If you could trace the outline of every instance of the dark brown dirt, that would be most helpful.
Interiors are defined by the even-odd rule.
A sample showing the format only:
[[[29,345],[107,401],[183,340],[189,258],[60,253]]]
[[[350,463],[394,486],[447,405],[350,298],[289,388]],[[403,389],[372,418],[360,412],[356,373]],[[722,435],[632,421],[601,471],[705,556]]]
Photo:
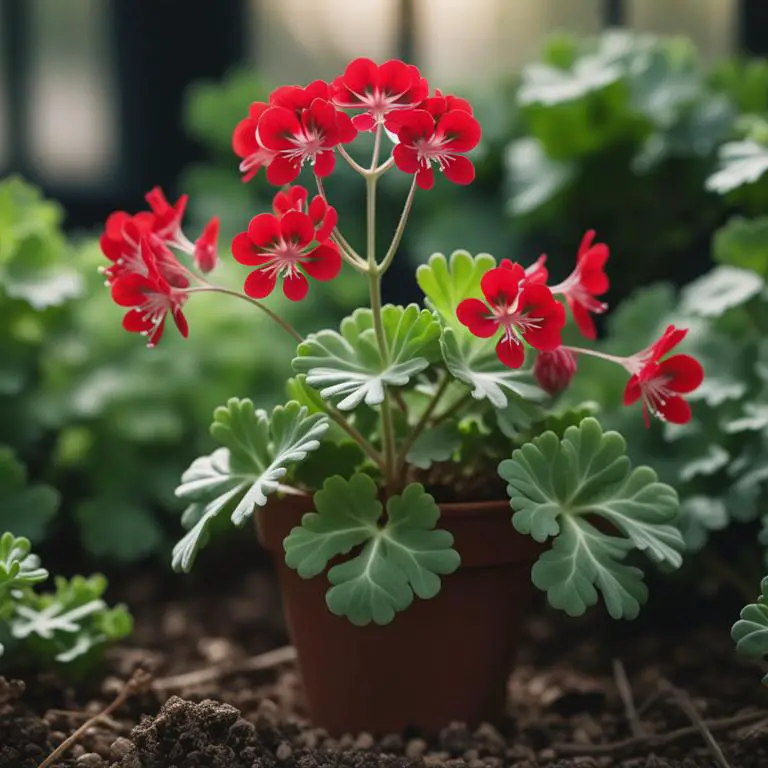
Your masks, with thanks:
[[[95,724],[57,766],[67,768],[288,768],[444,766],[448,768],[609,768],[724,768],[665,684],[672,683],[708,724],[730,768],[768,768],[768,693],[760,684],[761,670],[734,655],[727,618],[734,598],[691,605],[668,594],[669,610],[648,614],[645,620],[624,625],[605,621],[597,611],[588,619],[572,620],[543,611],[529,621],[519,663],[509,682],[510,704],[507,720],[470,731],[460,724],[448,724],[436,739],[423,740],[418,732],[392,734],[378,741],[363,732],[334,739],[305,723],[301,681],[291,663],[256,673],[236,672],[240,662],[286,641],[272,580],[259,572],[244,575],[225,593],[184,600],[167,596],[167,584],[146,580],[132,583],[125,593],[137,615],[137,632],[131,644],[112,650],[104,677],[87,685],[66,685],[49,676],[27,676],[25,684],[0,682],[0,768],[35,767],[62,740],[112,699],[135,668],[150,669],[162,690],[133,697],[110,718]],[[632,727],[617,684],[613,659],[622,661],[638,711],[639,737],[632,741]],[[168,675],[220,666],[231,671],[197,685],[185,684],[179,689],[163,684]],[[681,738],[666,738],[679,729],[687,729]],[[739,723],[721,722],[746,714]]]

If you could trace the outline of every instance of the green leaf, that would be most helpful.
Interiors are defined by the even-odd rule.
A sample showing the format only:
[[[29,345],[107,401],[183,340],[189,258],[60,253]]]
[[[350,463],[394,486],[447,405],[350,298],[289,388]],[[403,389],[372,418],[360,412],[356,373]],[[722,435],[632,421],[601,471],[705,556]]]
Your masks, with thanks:
[[[719,194],[725,194],[745,185],[757,182],[768,170],[768,147],[753,140],[729,142],[722,146],[720,152],[720,169],[713,174],[707,179],[706,188]]]
[[[524,106],[535,104],[547,106],[575,101],[594,91],[601,90],[621,79],[623,71],[618,63],[598,54],[580,57],[569,70],[537,62],[533,63],[524,68],[522,75],[522,81],[517,97],[518,103]]]
[[[764,279],[768,279],[768,216],[754,219],[747,219],[740,217],[734,217],[726,225],[715,233],[713,245],[713,255],[716,262],[756,273]]]
[[[713,444],[708,446],[705,454],[689,461],[683,464],[679,471],[680,479],[684,482],[689,482],[697,477],[704,476],[710,476],[715,474],[728,465],[731,457],[729,453],[719,445]]]
[[[298,347],[298,355],[292,362],[295,371],[306,373],[306,382],[311,386],[317,388],[325,399],[341,398],[336,405],[341,410],[352,410],[363,402],[371,406],[379,404],[384,400],[384,386],[404,386],[418,373],[424,370],[436,355],[440,327],[429,310],[420,310],[416,304],[405,307],[389,305],[382,308],[382,321],[389,352],[389,362],[385,362],[379,351],[371,310],[366,308],[358,309],[341,323],[341,333],[325,330],[311,335]]]
[[[58,492],[48,486],[40,485],[27,486],[26,470],[22,464],[17,461],[12,451],[6,447],[0,447],[0,510],[2,510],[2,525],[4,529],[12,530],[15,534],[26,537],[36,543],[42,541],[49,523],[55,515],[59,506],[60,498]]]
[[[539,140],[534,137],[525,137],[512,142],[507,146],[504,159],[509,178],[510,196],[508,203],[509,214],[521,216],[533,212],[548,202],[569,184],[576,174],[575,165],[550,158]]]
[[[175,494],[191,503],[185,515],[187,521],[194,520],[192,527],[174,548],[172,562],[174,570],[189,571],[199,550],[207,540],[209,527],[218,514],[232,503],[231,521],[241,527],[256,509],[266,504],[268,495],[276,490],[290,465],[301,461],[320,446],[320,439],[328,429],[328,418],[321,414],[309,414],[306,408],[295,402],[275,407],[270,417],[263,410],[255,410],[251,400],[229,399],[227,406],[216,409],[211,433],[223,446],[207,456],[196,459],[182,477],[181,483]]]
[[[27,588],[48,578],[48,572],[39,566],[39,559],[31,553],[31,544],[29,540],[23,537],[17,537],[10,532],[4,532],[0,538],[0,615],[5,602],[12,590]]]
[[[736,643],[736,648],[738,652],[748,656],[759,657],[768,655],[768,576],[761,583],[761,595],[756,602],[743,608],[740,614],[740,620],[735,623],[731,631],[732,638]],[[763,679],[763,683],[768,683],[768,674]]]
[[[687,498],[682,502],[678,524],[686,544],[686,548],[690,551],[699,551],[707,542],[709,532],[725,529],[729,522],[728,512],[725,505],[721,499],[715,499],[708,496],[698,495]]]
[[[352,558],[331,568],[327,576],[332,586],[325,597],[329,608],[336,615],[345,616],[355,625],[363,626],[372,622],[381,625],[391,622],[398,611],[406,610],[416,596],[424,600],[434,597],[441,588],[440,576],[451,573],[459,567],[460,557],[452,548],[453,538],[449,532],[435,529],[440,513],[434,500],[418,483],[407,486],[401,495],[395,495],[388,500],[386,522],[381,524],[382,508],[375,483],[367,475],[356,475],[348,481],[340,477],[330,477],[314,497],[316,512],[305,515],[300,526],[293,529],[284,542],[287,565],[307,579],[322,572],[333,558],[347,554],[355,547],[363,545],[362,550]]]
[[[450,421],[445,421],[435,427],[429,428],[422,432],[413,443],[406,457],[408,463],[421,469],[428,469],[434,462],[442,462],[450,460],[462,442],[457,423]]]
[[[358,469],[366,461],[366,456],[358,444],[349,440],[342,442],[333,442],[324,439],[317,450],[313,452],[302,462],[294,466],[292,476],[295,481],[305,487],[314,490],[320,487],[330,474],[339,475],[347,479],[353,476]]]
[[[647,595],[640,570],[621,563],[631,549],[643,551],[654,561],[676,568],[681,564],[684,545],[681,533],[673,526],[678,510],[677,494],[671,487],[658,482],[655,472],[647,467],[631,468],[623,438],[616,432],[604,432],[595,418],[585,418],[580,425],[567,428],[561,440],[554,432],[547,432],[514,452],[512,458],[501,463],[498,474],[507,482],[515,529],[541,542],[556,536],[552,549],[540,557],[532,573],[534,584],[547,592],[550,604],[578,616],[597,601],[597,589],[602,593],[609,614],[615,618],[634,618]],[[613,534],[603,533],[591,521],[601,517]]]
[[[702,277],[688,284],[682,292],[681,312],[703,317],[719,317],[732,308],[742,305],[762,292],[765,286],[764,280],[753,272],[729,266],[718,266]]]

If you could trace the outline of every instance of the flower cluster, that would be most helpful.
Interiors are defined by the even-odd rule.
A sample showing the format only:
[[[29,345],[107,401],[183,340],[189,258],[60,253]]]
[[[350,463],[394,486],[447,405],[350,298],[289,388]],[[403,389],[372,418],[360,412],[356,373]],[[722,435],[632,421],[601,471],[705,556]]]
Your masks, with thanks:
[[[372,287],[371,307],[378,346],[385,345],[381,317],[380,281],[395,256],[417,189],[428,190],[435,184],[435,168],[455,184],[469,184],[476,174],[469,154],[481,141],[481,128],[468,101],[453,95],[432,91],[416,67],[394,60],[380,65],[364,57],[351,62],[340,76],[329,82],[317,80],[305,86],[280,86],[263,102],[255,102],[234,130],[232,144],[245,182],[264,169],[267,180],[279,187],[270,212],[257,213],[231,243],[234,260],[250,269],[241,295],[265,310],[260,301],[271,295],[279,283],[286,299],[299,302],[309,294],[309,279],[328,282],[338,275],[344,263],[366,276]],[[505,259],[482,275],[478,286],[462,294],[451,311],[472,337],[494,340],[496,358],[505,368],[520,369],[533,354],[533,374],[542,389],[554,397],[567,388],[576,372],[579,355],[592,355],[622,366],[629,374],[624,400],[627,406],[641,400],[646,424],[650,414],[677,424],[690,420],[692,411],[682,396],[696,389],[704,376],[699,362],[687,355],[666,355],[685,337],[685,331],[671,327],[657,343],[626,358],[595,351],[562,344],[568,314],[586,339],[596,339],[595,316],[606,312],[608,246],[588,231],[577,250],[574,269],[562,282],[552,284],[545,254],[527,268]],[[187,336],[187,323],[182,310],[192,291],[220,290],[202,278],[215,267],[219,219],[212,219],[193,244],[181,230],[188,197],[169,204],[159,187],[146,195],[150,209],[133,215],[121,211],[109,216],[101,242],[103,253],[111,263],[104,271],[115,302],[128,310],[123,323],[127,330],[146,334],[152,347],[159,341],[169,312],[182,335]],[[383,260],[376,257],[374,236],[368,237],[368,253],[359,256],[339,230],[337,210],[328,202],[323,180],[333,173],[339,156],[367,181],[369,236],[375,215],[375,186],[380,176],[394,167],[414,177],[398,227]],[[361,133],[374,133],[371,163],[359,164],[346,149]],[[308,166],[318,186],[313,198],[305,187],[293,183]],[[270,309],[266,311],[297,339],[302,337]],[[181,262],[174,251],[191,256],[195,272]],[[389,349],[379,349],[381,359],[389,359]]]
[[[115,212],[108,217],[100,242],[102,253],[112,264],[102,270],[116,304],[128,308],[122,324],[126,330],[148,336],[148,346],[155,347],[163,334],[166,318],[169,312],[182,336],[187,337],[188,327],[182,309],[188,297],[191,273],[178,258],[174,250],[189,255],[199,272],[208,273],[214,268],[217,260],[218,218],[211,218],[198,239],[193,244],[182,231],[182,223],[187,203],[187,195],[182,196],[173,206],[169,203],[161,189],[156,187],[145,196],[150,208],[133,215],[123,211]]]
[[[241,160],[240,168],[244,182],[252,179],[263,166],[269,182],[278,185],[294,182],[304,165],[310,165],[315,175],[321,179],[333,173],[336,160],[336,150],[353,141],[358,134],[383,126],[394,144],[391,161],[403,172],[414,175],[419,188],[428,189],[434,184],[434,165],[456,184],[469,184],[474,178],[474,167],[466,154],[479,144],[481,130],[468,102],[457,97],[442,95],[439,90],[429,97],[429,85],[416,68],[394,59],[379,66],[369,59],[361,58],[350,63],[343,74],[332,82],[316,81],[305,87],[285,86],[275,89],[266,102],[253,102],[247,116],[235,128],[232,147]]]

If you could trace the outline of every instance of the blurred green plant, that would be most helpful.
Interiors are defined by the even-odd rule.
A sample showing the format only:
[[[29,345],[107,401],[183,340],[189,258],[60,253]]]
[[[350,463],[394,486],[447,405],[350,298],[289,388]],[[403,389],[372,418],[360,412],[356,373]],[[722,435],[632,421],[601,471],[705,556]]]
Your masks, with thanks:
[[[48,571],[40,567],[39,558],[32,554],[29,540],[6,531],[0,537],[0,652],[3,662],[18,668],[25,666],[35,668],[57,665],[69,676],[81,675],[98,662],[105,645],[130,635],[133,627],[132,618],[123,605],[109,608],[102,598],[108,584],[101,574],[89,577],[75,576],[71,580],[55,577],[55,591],[48,593],[37,593],[34,588],[48,578]]]

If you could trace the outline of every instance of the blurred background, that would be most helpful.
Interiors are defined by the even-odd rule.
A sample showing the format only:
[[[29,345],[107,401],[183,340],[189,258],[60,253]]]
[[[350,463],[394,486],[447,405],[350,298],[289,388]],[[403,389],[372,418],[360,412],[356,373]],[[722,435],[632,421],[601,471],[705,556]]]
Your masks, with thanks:
[[[86,562],[103,569],[149,560],[164,569],[181,525],[173,490],[189,460],[211,448],[207,430],[212,409],[232,396],[251,397],[264,407],[284,398],[283,383],[292,356],[258,316],[207,295],[189,303],[190,339],[185,343],[171,335],[149,353],[138,337],[124,333],[96,268],[103,262],[96,240],[103,220],[115,209],[140,210],[146,190],[160,183],[171,198],[185,191],[192,196],[185,229],[193,240],[211,215],[223,218],[221,281],[239,285],[245,274],[227,258],[229,239],[269,205],[273,192],[262,178],[242,185],[230,144],[232,130],[253,100],[264,99],[275,85],[334,77],[354,56],[401,57],[420,66],[432,85],[470,98],[485,134],[475,155],[478,180],[465,189],[438,180],[435,191],[418,197],[399,260],[385,287],[389,301],[414,297],[413,267],[436,251],[486,251],[527,263],[547,251],[556,277],[566,275],[584,230],[594,227],[612,249],[612,305],[640,287],[663,280],[679,287],[709,269],[711,236],[732,214],[766,210],[766,179],[723,195],[707,190],[706,181],[717,169],[719,149],[730,140],[768,141],[768,4],[763,0],[228,0],[0,0],[0,527],[28,536],[66,568]],[[312,306],[288,307],[292,321],[303,331],[336,322],[362,299],[365,290],[348,274],[327,291],[315,291]],[[353,243],[363,230],[360,190],[343,168],[331,179],[330,196]],[[390,173],[381,192],[382,230],[394,227],[409,180]]]

